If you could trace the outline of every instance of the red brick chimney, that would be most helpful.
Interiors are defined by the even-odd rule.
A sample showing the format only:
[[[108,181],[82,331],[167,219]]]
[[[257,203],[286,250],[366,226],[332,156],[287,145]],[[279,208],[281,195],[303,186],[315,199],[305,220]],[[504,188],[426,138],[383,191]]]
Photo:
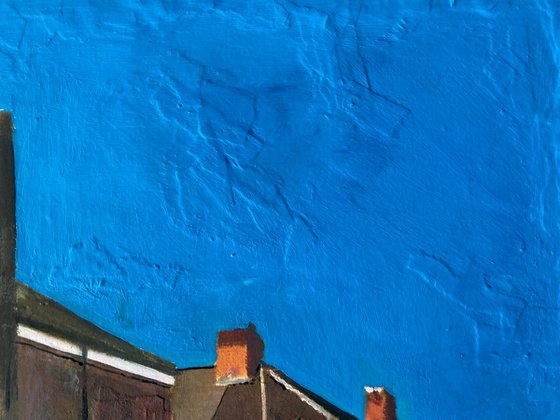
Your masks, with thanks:
[[[390,394],[382,387],[365,387],[366,395],[366,401],[365,420],[396,420],[396,406],[394,397]]]
[[[217,359],[215,364],[216,382],[219,385],[226,385],[247,382],[257,373],[258,366],[263,358],[264,345],[253,324],[249,324],[248,328],[244,329],[237,329],[225,331],[219,331],[217,342]]]

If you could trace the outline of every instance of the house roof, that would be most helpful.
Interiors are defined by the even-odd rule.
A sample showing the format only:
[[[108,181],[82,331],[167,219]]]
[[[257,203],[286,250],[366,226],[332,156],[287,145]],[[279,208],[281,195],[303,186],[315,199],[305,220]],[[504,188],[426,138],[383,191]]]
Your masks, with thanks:
[[[78,348],[91,349],[154,369],[174,377],[174,385],[170,390],[176,420],[193,419],[261,418],[263,405],[269,417],[317,419],[355,419],[355,417],[341,410],[321,397],[296,383],[279,370],[271,366],[261,363],[255,376],[245,383],[222,385],[216,384],[216,367],[195,368],[178,370],[173,364],[150,353],[146,352],[115,336],[104,331],[92,323],[83,319],[55,301],[41,294],[24,284],[16,281],[16,317],[18,325],[65,340]],[[227,338],[237,338],[238,335],[226,334]]]
[[[281,371],[271,366],[264,366],[266,376],[268,376],[279,385],[286,391],[297,396],[301,400],[307,404],[315,408],[319,407],[321,408],[335,418],[340,419],[356,419],[356,417],[344,411],[320,396],[303,387],[294,381]],[[278,391],[274,394],[279,395]]]
[[[211,367],[179,370],[176,379],[176,383],[172,391],[172,397],[176,408],[180,403],[181,409],[176,410],[176,420],[195,419],[261,418],[263,404],[266,408],[267,416],[271,418],[340,419],[356,419],[352,415],[340,409],[316,394],[299,385],[279,370],[266,364],[261,364],[255,377],[246,383],[227,385],[216,385],[215,367]]]
[[[69,341],[78,346],[95,350],[111,356],[134,362],[170,375],[174,374],[175,370],[174,364],[141,349],[101,329],[92,323],[80,317],[53,300],[39,293],[23,283],[16,282],[16,311],[17,323]]]

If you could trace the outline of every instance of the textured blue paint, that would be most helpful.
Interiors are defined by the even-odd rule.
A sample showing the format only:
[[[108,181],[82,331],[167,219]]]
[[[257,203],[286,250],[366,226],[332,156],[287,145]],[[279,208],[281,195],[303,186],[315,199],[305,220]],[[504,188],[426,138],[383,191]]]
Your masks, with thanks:
[[[0,108],[13,110],[16,127],[18,246],[18,277],[103,327],[182,366],[213,364],[215,331],[255,322],[266,343],[266,359],[306,386],[359,416],[363,412],[363,385],[386,385],[396,396],[401,419],[471,419],[558,418],[560,411],[558,114],[559,14],[558,1],[353,1],[349,0],[175,1],[4,1],[0,1]]]

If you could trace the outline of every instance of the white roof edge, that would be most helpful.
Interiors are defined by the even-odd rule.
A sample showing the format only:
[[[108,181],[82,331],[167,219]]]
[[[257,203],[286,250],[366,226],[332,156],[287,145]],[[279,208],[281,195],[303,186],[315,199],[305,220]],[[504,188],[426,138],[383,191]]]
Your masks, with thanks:
[[[83,356],[83,352],[80,347],[68,341],[29,327],[21,324],[17,325],[17,336],[42,345],[61,352],[78,356]]]
[[[175,377],[146,366],[104,353],[92,349],[84,350],[79,346],[69,341],[18,323],[17,330],[17,336],[67,354],[73,355],[118,369],[118,370],[171,386],[175,384]]]
[[[175,379],[172,375],[165,374],[155,369],[146,366],[104,353],[93,350],[87,350],[87,359],[96,362],[115,368],[122,371],[130,373],[162,383],[171,386],[175,384]]]
[[[338,418],[326,410],[320,405],[290,384],[282,378],[272,369],[267,369],[271,377],[285,388],[299,397],[301,401],[306,403],[316,411],[325,416],[329,420],[333,420]]]

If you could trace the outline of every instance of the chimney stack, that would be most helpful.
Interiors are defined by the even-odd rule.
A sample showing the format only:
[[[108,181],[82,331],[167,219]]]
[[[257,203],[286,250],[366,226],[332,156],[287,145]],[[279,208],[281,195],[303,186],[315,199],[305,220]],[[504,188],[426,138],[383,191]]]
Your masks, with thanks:
[[[246,382],[256,375],[258,367],[263,357],[264,345],[253,324],[250,324],[246,329],[237,329],[225,331],[219,331],[217,342],[217,359],[215,364],[216,378],[217,385],[226,385]]]
[[[365,387],[366,395],[366,403],[365,420],[396,420],[396,406],[394,397],[386,391],[386,389],[382,387]]]

